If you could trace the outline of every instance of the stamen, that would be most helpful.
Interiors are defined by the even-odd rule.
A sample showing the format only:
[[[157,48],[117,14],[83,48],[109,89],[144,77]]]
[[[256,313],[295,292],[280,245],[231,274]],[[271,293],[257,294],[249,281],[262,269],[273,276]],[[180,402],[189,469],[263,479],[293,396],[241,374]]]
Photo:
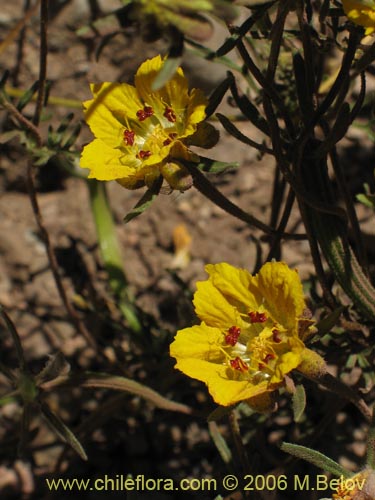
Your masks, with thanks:
[[[150,117],[154,114],[153,108],[149,106],[146,106],[142,109],[137,111],[136,115],[139,120],[142,121]]]
[[[267,317],[265,313],[255,312],[257,311],[252,311],[248,313],[248,317],[249,316],[252,323],[263,323],[267,321]]]
[[[268,353],[263,360],[263,362],[259,363],[258,366],[258,370],[260,370],[260,371],[264,369],[268,363],[270,361],[276,357],[274,354],[270,353]]]
[[[123,135],[124,141],[127,146],[131,146],[134,144],[135,136],[135,132],[131,130],[125,129]]]
[[[280,336],[280,332],[277,328],[273,328],[272,331],[272,337],[274,342],[276,343],[280,343],[282,340]]]
[[[170,133],[169,136],[170,137],[166,139],[163,143],[164,146],[168,145],[177,137],[177,133]]]
[[[151,156],[151,151],[146,151],[143,150],[139,151],[139,152],[137,156],[141,159],[142,159],[142,160]]]
[[[241,372],[245,372],[249,370],[247,363],[246,363],[239,357],[234,358],[236,359],[230,360],[230,364],[232,368],[236,370]]]
[[[172,108],[168,107],[167,107],[165,111],[163,116],[166,117],[169,122],[175,123],[177,118],[175,113]]]
[[[235,326],[231,326],[228,330],[226,335],[225,338],[225,342],[230,345],[234,347],[237,342],[241,332],[241,330],[240,328]]]
[[[270,353],[269,354],[268,353],[264,359],[264,361],[267,365],[269,361],[273,359],[275,359],[276,356],[274,354]]]

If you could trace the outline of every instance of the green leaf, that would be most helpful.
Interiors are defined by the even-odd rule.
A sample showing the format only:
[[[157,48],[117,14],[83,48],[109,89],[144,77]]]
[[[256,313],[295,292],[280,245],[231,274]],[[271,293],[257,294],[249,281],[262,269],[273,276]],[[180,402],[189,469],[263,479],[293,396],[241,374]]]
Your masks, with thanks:
[[[172,401],[164,397],[152,389],[138,382],[124,377],[101,373],[87,373],[74,382],[82,387],[103,388],[127,392],[141,397],[149,401],[157,407],[163,409],[188,414],[192,414],[192,409],[186,405]]]
[[[57,415],[53,413],[50,409],[45,403],[41,403],[40,409],[43,415],[47,422],[58,436],[65,442],[71,446],[74,450],[85,462],[88,458],[83,447],[77,438],[74,434],[64,423]]]
[[[373,194],[362,194],[362,193],[356,195],[357,200],[366,206],[370,208],[375,209],[375,195]]]
[[[345,308],[344,306],[340,306],[337,308],[322,319],[316,324],[316,327],[318,331],[318,336],[322,336],[330,332],[332,329],[337,323],[337,322]]]
[[[294,421],[297,423],[301,421],[306,405],[306,394],[303,385],[297,385],[292,399],[293,409]]]
[[[366,461],[366,465],[372,469],[375,469],[375,411],[374,413],[371,424],[368,431],[367,444]]]
[[[232,454],[230,449],[226,441],[222,435],[215,421],[210,421],[208,425],[210,435],[222,459],[225,464],[229,464],[232,460]]]
[[[182,54],[175,57],[168,57],[165,61],[162,67],[158,73],[152,84],[151,89],[154,91],[156,91],[163,87],[175,74],[178,68],[181,64],[182,58]]]
[[[236,32],[231,35],[222,45],[216,52],[216,56],[221,56],[226,54],[236,47],[238,42],[242,37],[246,35],[253,26],[264,14],[271,5],[276,2],[272,1],[270,2],[268,1],[263,7],[256,11],[254,15],[248,18],[240,27],[236,29]]]
[[[200,156],[200,162],[194,166],[200,170],[205,172],[216,173],[221,173],[229,169],[234,168],[239,168],[239,162],[222,162],[218,161],[208,158]]]
[[[92,213],[93,213],[101,255],[108,275],[109,285],[115,297],[118,302],[118,306],[133,332],[142,333],[142,326],[138,318],[133,298],[129,292],[128,284],[123,264],[123,260],[116,232],[112,213],[105,188],[105,183],[95,180],[89,179],[88,183]]]
[[[31,88],[24,92],[24,93],[20,98],[18,102],[16,108],[17,106],[18,111],[22,111],[25,107],[33,98],[38,89],[39,85],[39,81],[35,81]]]
[[[290,443],[283,442],[281,446],[281,450],[289,454],[298,458],[306,461],[318,467],[326,472],[329,472],[336,476],[343,476],[344,478],[348,478],[353,474],[345,469],[340,465],[328,457],[321,453],[317,451],[303,446]]]
[[[249,98],[244,94],[240,96],[234,79],[231,85],[231,92],[234,100],[237,105],[246,118],[255,126],[260,130],[266,135],[270,135],[269,127],[267,122],[261,115],[259,111],[255,105],[250,102]]]
[[[38,385],[49,380],[52,380],[61,375],[68,373],[70,369],[70,365],[66,360],[62,352],[57,352],[56,354],[50,355],[47,362],[45,366],[38,374],[35,378],[37,385]]]
[[[268,153],[273,154],[272,150],[261,144],[257,143],[242,133],[228,118],[220,113],[216,113],[216,115],[222,125],[227,132],[241,142],[250,146],[260,151]]]
[[[130,212],[124,217],[124,224],[129,222],[136,217],[142,214],[153,202],[157,197],[160,191],[162,183],[162,177],[160,177],[145,193]]]
[[[206,118],[210,117],[216,110],[222,101],[226,93],[230,87],[234,79],[233,74],[229,72],[227,78],[221,82],[211,94],[209,98],[209,102],[206,108]]]
[[[208,422],[221,420],[223,418],[229,415],[231,412],[235,407],[234,405],[226,407],[222,406],[219,406],[208,415],[207,420]]]

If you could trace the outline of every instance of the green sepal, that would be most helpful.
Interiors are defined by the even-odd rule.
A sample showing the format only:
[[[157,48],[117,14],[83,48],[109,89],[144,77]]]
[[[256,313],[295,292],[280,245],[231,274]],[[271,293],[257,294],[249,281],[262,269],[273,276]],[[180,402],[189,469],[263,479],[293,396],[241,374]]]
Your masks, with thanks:
[[[296,386],[295,392],[293,393],[292,402],[294,421],[297,423],[301,421],[303,416],[306,405],[306,395],[304,387],[302,384]]]
[[[233,406],[219,406],[208,415],[207,420],[209,422],[213,421],[215,422],[222,419],[230,414],[235,407],[235,405],[231,405]]]
[[[155,201],[160,191],[162,183],[162,177],[160,177],[144,194],[134,207],[123,219],[125,224],[129,222],[136,217],[142,214],[145,210],[149,208],[151,204]]]

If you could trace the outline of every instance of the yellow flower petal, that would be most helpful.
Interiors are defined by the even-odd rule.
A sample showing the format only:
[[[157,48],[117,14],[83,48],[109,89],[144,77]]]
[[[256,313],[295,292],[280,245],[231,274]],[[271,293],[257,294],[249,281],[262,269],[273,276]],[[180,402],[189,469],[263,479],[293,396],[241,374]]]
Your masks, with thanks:
[[[152,85],[164,62],[160,55],[146,61],[138,69],[135,78],[135,86],[139,94],[144,101],[164,110],[164,106],[168,105],[173,107],[176,112],[183,112],[187,106],[189,101],[187,80],[184,76],[182,68],[178,68],[175,74],[162,88],[157,91],[152,91]]]
[[[135,167],[124,166],[121,162],[121,158],[123,155],[118,149],[114,149],[110,147],[105,143],[99,139],[96,139],[84,147],[81,157],[81,161],[80,164],[82,168],[86,168],[90,169],[89,177],[98,179],[99,180],[112,180],[126,177],[134,175],[135,171]]]
[[[230,298],[232,303],[242,304],[246,304],[246,311],[250,308],[258,308],[261,303],[262,297],[257,288],[257,280],[246,270],[237,268],[226,263],[221,263],[212,265],[210,264],[205,267],[206,272],[209,274],[209,278],[213,285],[215,287],[225,296]]]
[[[94,135],[98,138],[103,140],[108,146],[114,147],[118,147],[121,143],[123,139],[123,131],[129,119],[136,120],[136,112],[143,106],[135,90],[135,88],[127,84],[113,83],[106,82],[99,84],[91,84],[90,87],[94,98],[83,103],[85,110],[85,119]],[[124,105],[126,102],[126,117]]]
[[[296,319],[302,315],[305,305],[303,290],[297,271],[290,269],[285,263],[281,262],[274,263],[270,262],[265,264],[261,269],[258,276],[258,281],[259,291],[265,301],[264,307],[270,312],[273,318],[286,328],[294,329]]]
[[[361,26],[365,27],[365,34],[368,35],[375,31],[375,3],[371,0],[342,0],[343,8],[345,13],[350,20],[354,23]]]

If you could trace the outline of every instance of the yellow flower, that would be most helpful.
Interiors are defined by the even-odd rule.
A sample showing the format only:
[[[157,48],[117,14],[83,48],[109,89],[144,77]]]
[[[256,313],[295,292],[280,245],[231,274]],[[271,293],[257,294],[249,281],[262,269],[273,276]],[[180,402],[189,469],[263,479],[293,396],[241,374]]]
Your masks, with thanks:
[[[369,469],[366,469],[361,472],[349,478],[342,478],[339,486],[336,491],[332,496],[332,500],[374,500],[375,480],[375,474],[373,470]]]
[[[375,4],[374,0],[342,0],[343,7],[344,11],[347,16],[352,22],[365,28],[365,34],[367,35],[372,34],[375,30]]]
[[[83,149],[80,166],[90,170],[89,177],[101,180],[116,180],[126,188],[133,189],[146,185],[150,186],[161,175],[173,189],[184,190],[191,186],[191,178],[179,160],[196,162],[199,158],[187,148],[191,145],[207,146],[207,138],[214,129],[208,123],[200,123],[205,119],[206,98],[199,89],[194,89],[189,92],[187,81],[180,67],[175,74],[161,89],[154,91],[151,85],[165,62],[158,56],[144,62],[139,68],[135,77],[135,86],[124,83],[109,83],[91,84],[93,99],[84,102],[85,118],[96,138]]]
[[[253,276],[246,270],[236,268],[226,263],[207,265],[206,270],[210,278],[206,281],[197,283],[197,290],[194,297],[195,310],[202,323],[198,325],[178,331],[169,353],[178,360],[175,367],[191,377],[205,382],[214,400],[219,404],[226,406],[245,400],[251,405],[251,399],[258,404],[260,396],[265,396],[283,385],[285,376],[291,371],[304,365],[308,369],[303,371],[311,373],[321,370],[325,365],[323,359],[315,353],[306,348],[302,340],[305,333],[312,329],[312,321],[306,320],[306,308],[302,286],[297,271],[289,269],[284,262],[269,262],[264,265],[257,275]]]

